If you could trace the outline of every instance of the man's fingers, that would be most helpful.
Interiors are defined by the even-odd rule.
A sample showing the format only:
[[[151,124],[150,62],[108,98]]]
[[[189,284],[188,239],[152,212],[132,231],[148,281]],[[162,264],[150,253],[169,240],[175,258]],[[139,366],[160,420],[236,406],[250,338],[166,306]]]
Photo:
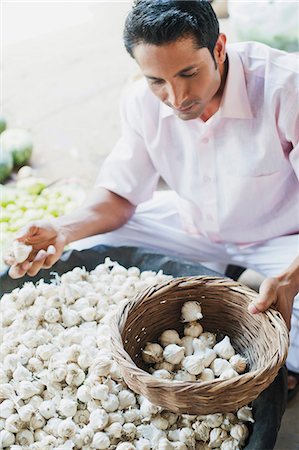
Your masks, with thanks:
[[[43,266],[45,260],[47,256],[47,252],[46,251],[42,249],[37,254],[31,264],[31,266],[27,271],[28,275],[31,276],[35,276]]]
[[[42,267],[47,269],[50,268],[59,258],[59,254],[58,256],[55,247],[52,245],[50,245],[47,249],[47,256]]]
[[[255,314],[267,310],[270,306],[274,306],[277,300],[277,280],[273,278],[268,278],[263,281],[260,287],[259,295],[256,299],[249,304],[248,309],[249,313]]]
[[[9,276],[13,279],[17,279],[23,277],[26,273],[26,271],[21,268],[20,265],[12,265],[9,270],[8,273]]]

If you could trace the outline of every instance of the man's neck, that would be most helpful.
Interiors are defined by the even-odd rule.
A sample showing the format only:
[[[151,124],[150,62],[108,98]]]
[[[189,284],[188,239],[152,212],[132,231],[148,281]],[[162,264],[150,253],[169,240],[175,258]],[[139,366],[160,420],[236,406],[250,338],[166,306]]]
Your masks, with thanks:
[[[220,68],[221,82],[220,86],[217,92],[211,101],[207,106],[205,110],[200,117],[204,122],[205,122],[213,116],[218,110],[220,106],[226,82],[229,64],[228,59],[226,55],[226,59],[222,67]]]

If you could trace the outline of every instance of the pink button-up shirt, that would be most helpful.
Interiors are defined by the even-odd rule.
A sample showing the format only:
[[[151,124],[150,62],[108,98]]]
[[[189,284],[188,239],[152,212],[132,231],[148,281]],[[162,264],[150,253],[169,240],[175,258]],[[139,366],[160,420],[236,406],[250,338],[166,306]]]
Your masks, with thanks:
[[[228,46],[229,70],[220,108],[206,123],[199,119],[184,121],[178,118],[169,107],[162,103],[152,93],[143,79],[126,94],[122,106],[122,137],[102,166],[96,185],[104,187],[124,197],[135,205],[151,198],[161,174],[168,186],[179,194],[181,201],[179,209],[186,232],[200,234],[216,242],[231,242],[241,244],[249,244],[299,232],[299,64],[297,55],[285,53],[257,43],[241,43]]]

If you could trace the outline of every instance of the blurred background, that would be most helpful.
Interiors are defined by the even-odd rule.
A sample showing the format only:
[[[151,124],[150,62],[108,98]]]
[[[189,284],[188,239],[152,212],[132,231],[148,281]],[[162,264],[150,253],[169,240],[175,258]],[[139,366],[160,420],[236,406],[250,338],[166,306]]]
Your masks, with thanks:
[[[2,112],[9,127],[24,128],[31,131],[34,150],[30,163],[41,176],[46,176],[52,180],[77,175],[86,187],[91,187],[103,159],[113,146],[119,136],[120,128],[118,106],[122,90],[138,71],[136,64],[126,53],[122,43],[122,30],[125,17],[130,7],[130,2],[113,1],[105,2],[15,2],[3,1],[2,6]],[[212,4],[220,19],[221,31],[227,34],[229,43],[238,40],[260,40],[285,49],[298,50],[298,2],[259,1],[255,2],[214,0]]]
[[[14,161],[14,172],[3,149],[5,138],[1,139],[0,175],[6,184],[2,191],[1,245],[27,221],[42,217],[57,216],[75,207],[82,199],[82,194],[92,186],[103,160],[116,142],[120,133],[119,102],[122,91],[127,84],[132,82],[138,73],[138,68],[132,59],[127,55],[122,43],[123,24],[131,3],[118,1],[100,2],[18,2],[2,1],[1,6],[1,107],[0,130],[22,129],[28,134],[6,137],[7,145],[13,151],[24,148],[27,156],[21,164],[28,164],[31,168],[17,176],[20,161]],[[228,42],[243,40],[258,40],[287,51],[298,51],[299,1],[236,1],[214,0],[212,4],[219,18],[221,31],[227,34]],[[279,436],[276,449],[287,450],[299,449],[298,423],[299,415],[299,399],[288,406]],[[27,181],[31,175],[38,177],[40,183]]]

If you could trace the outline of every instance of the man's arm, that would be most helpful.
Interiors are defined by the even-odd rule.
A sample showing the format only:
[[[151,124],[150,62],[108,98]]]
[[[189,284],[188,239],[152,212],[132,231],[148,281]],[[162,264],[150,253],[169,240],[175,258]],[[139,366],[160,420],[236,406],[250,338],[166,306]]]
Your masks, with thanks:
[[[59,259],[65,246],[72,242],[86,237],[111,231],[120,227],[128,221],[135,211],[135,206],[124,198],[103,188],[94,188],[82,205],[75,211],[69,214],[53,220],[44,220],[33,222],[19,232],[17,240],[33,247],[28,259],[21,264],[16,264],[14,260],[7,257],[6,262],[11,266],[9,273],[12,278],[18,278],[24,276],[26,273],[31,276],[36,275],[41,268],[49,268]]]
[[[251,313],[255,314],[264,311],[272,306],[276,307],[281,313],[289,329],[291,324],[291,317],[294,299],[294,298],[299,291],[299,255],[284,272],[275,277],[265,279],[261,285],[259,295],[255,301],[250,304],[248,308]]]

